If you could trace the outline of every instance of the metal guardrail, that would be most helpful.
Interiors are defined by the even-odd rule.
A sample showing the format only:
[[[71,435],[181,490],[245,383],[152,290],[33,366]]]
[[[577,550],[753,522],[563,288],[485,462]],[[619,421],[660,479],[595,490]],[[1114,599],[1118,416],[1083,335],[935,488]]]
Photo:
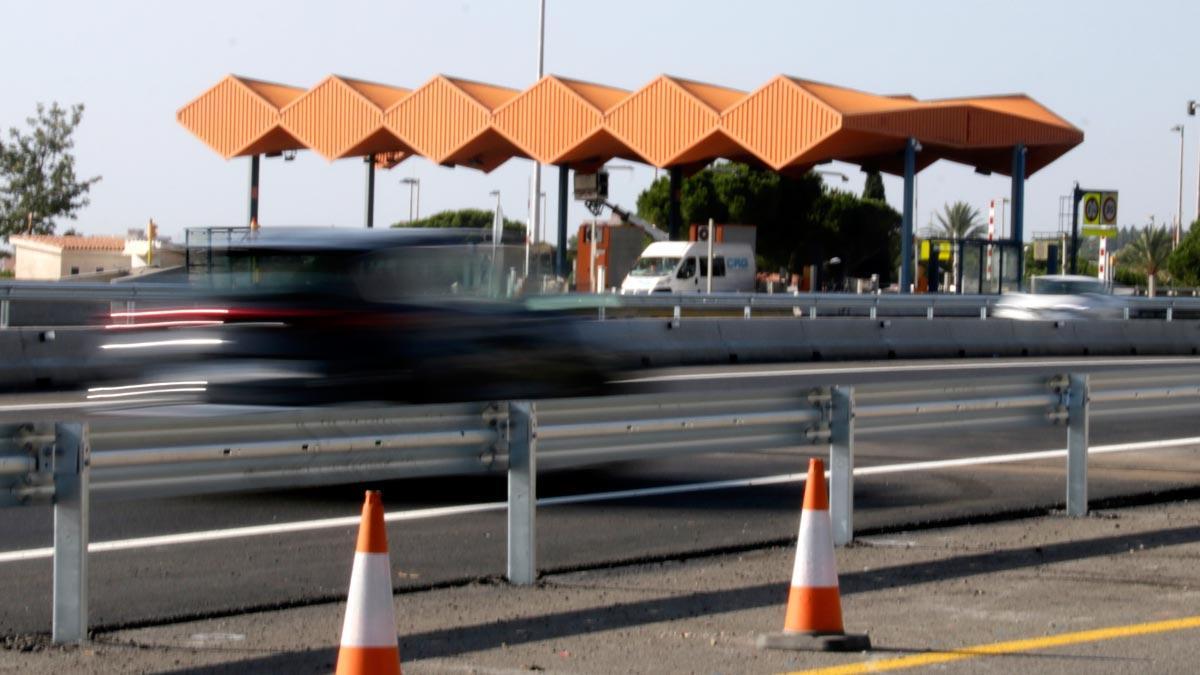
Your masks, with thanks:
[[[362,411],[318,410],[204,418],[198,420],[133,418],[20,426],[0,448],[0,505],[18,505],[53,498],[55,516],[53,637],[56,642],[80,641],[86,636],[88,511],[91,498],[129,498],[352,482],[432,475],[508,472],[508,577],[514,584],[532,583],[536,576],[536,475],[541,470],[610,462],[714,452],[801,451],[816,444],[830,446],[830,502],[836,543],[853,540],[854,442],[863,435],[1019,425],[1067,429],[1066,513],[1075,516],[1086,514],[1088,433],[1092,402],[1114,403],[1103,414],[1144,413],[1165,401],[1200,406],[1200,361],[1192,364],[1096,374],[1103,387],[1095,387],[1086,368],[1054,376],[1021,376],[981,381],[966,363],[953,379],[898,383],[886,380],[841,387],[830,374],[831,386],[675,394],[641,394],[598,398],[445,405]]]

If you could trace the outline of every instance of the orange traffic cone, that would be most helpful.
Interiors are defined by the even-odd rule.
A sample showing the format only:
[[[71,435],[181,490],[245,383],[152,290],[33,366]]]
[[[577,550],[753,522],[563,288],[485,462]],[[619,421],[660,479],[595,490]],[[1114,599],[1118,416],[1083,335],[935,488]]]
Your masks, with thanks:
[[[832,651],[859,651],[871,648],[868,635],[851,635],[844,632],[830,518],[823,463],[820,459],[812,458],[809,465],[798,537],[798,543],[783,633],[759,636],[759,647]]]
[[[367,491],[357,543],[336,670],[336,675],[401,674],[400,658],[395,623],[390,565],[380,491]]]

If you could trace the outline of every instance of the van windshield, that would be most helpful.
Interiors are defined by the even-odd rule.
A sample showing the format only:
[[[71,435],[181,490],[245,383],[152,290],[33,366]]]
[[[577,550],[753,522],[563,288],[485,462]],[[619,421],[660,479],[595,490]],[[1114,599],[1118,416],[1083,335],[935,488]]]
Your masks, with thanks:
[[[672,274],[679,262],[680,257],[643,257],[638,259],[637,263],[629,273],[630,276],[637,277],[654,277]]]

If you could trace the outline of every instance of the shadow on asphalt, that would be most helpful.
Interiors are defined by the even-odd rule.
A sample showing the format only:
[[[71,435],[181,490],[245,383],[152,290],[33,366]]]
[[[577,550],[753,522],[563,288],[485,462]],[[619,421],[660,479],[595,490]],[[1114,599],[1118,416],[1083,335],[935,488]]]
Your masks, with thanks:
[[[782,613],[787,594],[787,583],[769,583],[749,587],[699,593],[549,614],[400,636],[401,655],[407,660],[447,657],[478,651],[596,632],[778,605]],[[841,593],[846,595],[1016,570],[1029,567],[1200,542],[1200,526],[1194,526],[1008,550],[995,551],[840,575]],[[212,674],[238,672],[328,672],[336,659],[336,647],[285,653],[228,664],[172,671],[181,674]]]

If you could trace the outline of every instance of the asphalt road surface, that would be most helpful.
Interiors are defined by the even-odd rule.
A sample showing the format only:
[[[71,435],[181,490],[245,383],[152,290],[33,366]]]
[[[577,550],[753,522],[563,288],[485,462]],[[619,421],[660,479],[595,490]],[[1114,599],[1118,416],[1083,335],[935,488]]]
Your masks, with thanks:
[[[349,523],[290,532],[270,531],[234,538],[219,532],[189,543],[170,541],[96,553],[90,557],[92,627],[108,628],[235,613],[246,609],[311,604],[344,596],[364,485],[92,504],[92,542],[343,518]],[[698,553],[753,548],[794,539],[802,487],[797,481],[764,485],[554,504],[538,510],[539,568],[544,571],[600,568],[628,561],[684,558]],[[397,587],[418,589],[504,575],[505,564],[505,479],[499,476],[393,481],[380,485],[389,513],[407,512],[411,517],[390,522],[389,533]],[[1063,502],[1065,479],[1062,459],[867,475],[856,478],[856,529],[861,532],[884,531],[901,526],[1052,507]],[[668,460],[627,462],[539,476],[538,495],[544,499],[800,473],[811,456],[825,456],[825,445],[770,453],[709,455]],[[34,506],[0,510],[0,636],[48,631],[50,623],[51,560],[35,551],[52,543],[51,508]],[[911,462],[1063,448],[1066,431],[1051,427],[1036,429],[961,429],[898,434],[865,434],[855,442],[859,467],[881,467]],[[1200,442],[1191,445],[1100,455],[1091,461],[1091,499],[1193,489],[1200,484]],[[1092,447],[1138,441],[1200,437],[1200,416],[1175,410],[1166,415],[1105,415],[1097,408],[1091,427]],[[483,505],[462,513],[456,506]]]

